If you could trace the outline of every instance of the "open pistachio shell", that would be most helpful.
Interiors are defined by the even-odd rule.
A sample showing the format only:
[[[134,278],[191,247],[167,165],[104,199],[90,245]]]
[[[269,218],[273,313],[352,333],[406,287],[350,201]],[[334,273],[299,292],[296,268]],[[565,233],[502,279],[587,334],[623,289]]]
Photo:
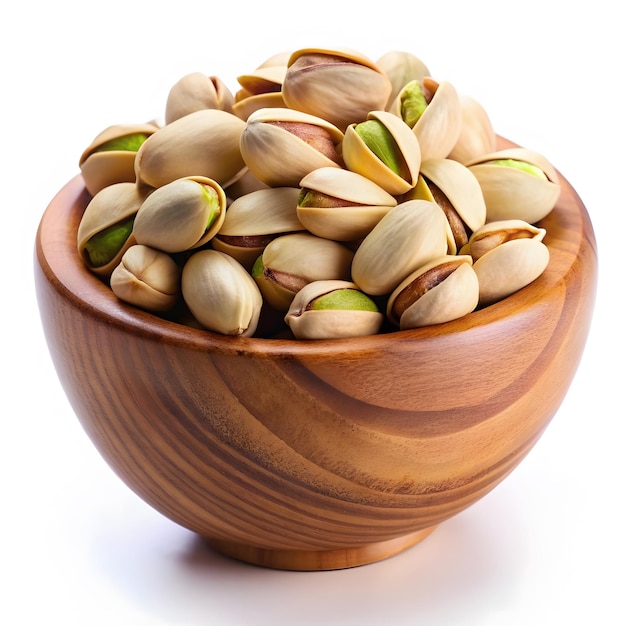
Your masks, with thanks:
[[[99,276],[108,277],[119,262],[123,254],[134,242],[132,231],[135,217],[146,196],[134,183],[129,182],[113,183],[97,192],[89,202],[81,218],[77,233],[77,247],[82,259],[90,270]]]
[[[254,112],[248,119],[241,135],[241,154],[247,166],[254,176],[269,186],[283,186],[298,187],[301,179],[311,171],[320,167],[341,167],[342,163],[339,151],[344,134],[335,126],[323,119],[303,112],[285,108],[266,108]]]
[[[235,103],[232,111],[243,120],[247,120],[251,113],[262,108],[282,108],[286,106],[281,90],[284,77],[287,70],[286,65],[271,65],[259,67],[251,73],[240,75],[237,79],[242,88],[235,95]]]
[[[536,223],[545,217],[553,209],[560,194],[559,178],[556,170],[544,156],[534,151],[523,148],[512,148],[486,154],[468,162],[467,166],[477,179],[482,189],[487,211],[487,221],[518,219],[531,223]],[[538,173],[531,173],[525,169],[513,166],[515,162],[537,168]]]
[[[398,51],[391,51],[384,54],[376,61],[377,66],[386,74],[392,85],[392,89],[385,109],[389,108],[402,88],[408,83],[413,80],[421,80],[425,77],[430,75],[430,71],[421,59],[409,52],[400,50]]]
[[[169,254],[149,247],[137,244],[132,246],[126,250],[119,264],[111,274],[110,285],[112,290],[119,299],[149,311],[158,312],[168,311],[178,303],[180,284],[180,268]]]
[[[140,184],[155,188],[162,186],[177,179],[196,175],[208,177],[225,186],[236,176],[245,165],[239,149],[239,142],[245,123],[232,113],[216,109],[205,109],[191,113],[164,126],[154,133],[143,143],[136,156],[135,165],[137,180]]]
[[[384,111],[370,111],[365,121],[379,123],[379,132],[369,142],[358,129],[362,124],[350,124],[346,130],[342,146],[342,154],[346,167],[372,180],[393,196],[405,193],[415,186],[420,169],[421,159],[421,150],[417,138],[403,120],[391,113]],[[386,152],[387,159],[381,157],[377,152]],[[381,143],[385,143],[382,151],[378,149]]]
[[[181,285],[182,295],[191,313],[203,327],[214,332],[232,336],[248,337],[253,335],[258,325],[262,304],[262,296],[255,282],[247,271],[234,259],[228,255],[215,250],[202,250],[194,253],[186,262],[182,271]]]
[[[190,176],[173,181],[154,190],[143,203],[136,215],[133,232],[136,242],[170,253],[176,253],[199,247],[208,242],[219,230],[225,218],[226,208],[226,197],[222,188],[212,179],[200,176]]]
[[[389,211],[363,240],[355,252],[352,267],[352,280],[365,292],[372,295],[390,294],[404,278],[419,267],[434,258],[445,255],[448,247],[447,236],[447,221],[444,214],[436,203],[423,200],[410,200],[400,203]]]
[[[478,278],[472,267],[472,258],[468,255],[446,255],[432,260],[416,270],[400,283],[388,299],[387,310],[387,318],[402,330],[450,321],[461,317],[471,312],[476,308],[479,298],[479,287]]]
[[[365,119],[369,111],[385,109],[392,88],[391,83],[384,72],[371,60],[359,52],[347,49],[304,48],[292,53],[288,63],[288,69],[283,82],[283,96],[288,107],[306,112],[327,120],[343,131],[348,125]]]
[[[108,185],[120,182],[135,182],[135,159],[138,149],[142,142],[159,128],[155,123],[131,125],[113,125],[106,128],[96,136],[79,157],[79,166],[87,189],[92,196]]]
[[[168,124],[192,112],[205,109],[218,109],[232,113],[234,101],[234,97],[223,81],[219,77],[206,75],[201,72],[192,72],[182,77],[171,87],[166,101],[165,116],[165,123]]]
[[[298,218],[296,208],[300,189],[290,187],[277,187],[258,190],[242,196],[232,202],[228,208],[222,226],[211,242],[213,248],[229,254],[235,258],[249,271],[267,244],[277,236],[306,230]]]
[[[457,141],[447,158],[453,159],[465,164],[472,160],[497,150],[497,137],[486,110],[477,100],[464,94],[459,94],[462,121],[461,130]]]
[[[323,280],[310,283],[301,289],[295,296],[285,317],[285,321],[297,339],[305,339],[309,340],[364,336],[378,333],[384,320],[384,316],[372,299],[362,292],[354,282],[340,280]],[[317,306],[317,302],[322,303],[324,297],[332,294],[340,298],[334,298],[333,304]]]
[[[300,183],[302,191],[297,208],[297,215],[301,223],[313,234],[338,241],[351,241],[360,239],[369,233],[372,229],[391,208],[397,205],[397,201],[393,196],[369,179],[353,171],[332,167],[324,167],[313,171],[305,176]]]

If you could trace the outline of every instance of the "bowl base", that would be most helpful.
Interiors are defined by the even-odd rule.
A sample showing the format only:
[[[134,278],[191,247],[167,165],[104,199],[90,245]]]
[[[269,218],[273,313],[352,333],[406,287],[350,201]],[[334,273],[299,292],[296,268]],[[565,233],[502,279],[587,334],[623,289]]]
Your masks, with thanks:
[[[207,540],[211,547],[222,554],[251,564],[276,569],[298,571],[321,571],[351,568],[376,562],[391,557],[412,547],[423,540],[435,530],[436,525],[416,532],[389,540],[340,549],[326,550],[265,549],[233,542],[214,539]]]

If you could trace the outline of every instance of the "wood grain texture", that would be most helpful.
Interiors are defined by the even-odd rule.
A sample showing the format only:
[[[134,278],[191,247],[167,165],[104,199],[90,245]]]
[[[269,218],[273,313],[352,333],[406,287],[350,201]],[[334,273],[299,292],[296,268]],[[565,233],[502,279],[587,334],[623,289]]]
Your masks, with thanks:
[[[358,339],[312,342],[271,339],[233,339],[166,321],[119,302],[106,286],[85,270],[76,253],[76,229],[89,197],[79,176],[68,183],[51,202],[40,223],[35,246],[36,287],[43,327],[56,370],[79,421],[105,460],[129,487],[162,514],[208,539],[219,550],[243,560],[272,567],[307,570],[349,567],[386,558],[418,542],[439,524],[474,503],[507,476],[534,446],[563,400],[582,355],[592,315],[597,277],[597,253],[592,226],[584,205],[565,179],[556,209],[542,222],[551,256],[547,270],[537,281],[505,300],[449,324]]]

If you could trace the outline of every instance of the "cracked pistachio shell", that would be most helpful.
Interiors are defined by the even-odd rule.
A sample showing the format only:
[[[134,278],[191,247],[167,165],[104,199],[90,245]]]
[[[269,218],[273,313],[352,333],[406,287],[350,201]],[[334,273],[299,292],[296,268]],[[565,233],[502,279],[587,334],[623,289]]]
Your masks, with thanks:
[[[130,247],[124,254],[119,264],[112,273],[110,281],[111,289],[119,299],[143,309],[155,312],[167,311],[176,305],[179,296],[180,278],[180,269],[176,263],[169,254],[149,247],[137,244]]]
[[[387,111],[400,91],[406,84],[412,80],[421,80],[425,77],[430,75],[430,71],[421,59],[409,52],[400,50],[398,51],[390,51],[382,55],[376,62],[377,66],[386,74],[392,84],[392,89],[385,108]]]
[[[287,69],[286,65],[270,65],[260,67],[250,73],[241,75],[237,78],[241,88],[235,95],[235,103],[232,111],[243,120],[247,120],[250,114],[261,108],[286,108],[281,89],[283,80]]]
[[[464,94],[459,94],[462,121],[460,134],[457,141],[447,158],[453,159],[465,164],[472,160],[497,150],[497,139],[496,134],[486,110],[477,100]]]
[[[380,295],[389,294],[412,272],[432,259],[446,254],[448,246],[447,237],[447,220],[437,203],[418,199],[400,203],[386,214],[363,240],[355,252],[352,267],[352,279],[362,290],[371,295]]]
[[[470,170],[459,162],[451,159],[431,159],[422,163],[420,173],[422,180],[409,195],[412,198],[420,198],[436,202],[445,213],[449,226],[448,240],[450,253],[454,254],[466,244],[471,233],[485,224],[486,218],[486,207],[481,188],[477,180]]]
[[[389,109],[393,113],[403,119],[402,104],[407,93],[418,84],[422,86],[427,102],[427,106],[416,122],[409,124],[417,137],[420,145],[422,161],[437,158],[447,158],[457,142],[461,131],[462,121],[461,105],[458,93],[453,85],[446,81],[439,82],[430,77],[425,77],[420,81],[412,81],[403,87]]]
[[[240,197],[232,202],[228,208],[222,226],[211,242],[213,248],[229,254],[239,261],[250,272],[254,263],[268,243],[279,235],[305,230],[298,218],[296,208],[298,197],[300,192],[299,188],[285,187],[276,187],[257,190]]]
[[[156,124],[149,123],[134,125],[113,125],[106,128],[96,136],[79,157],[79,167],[87,189],[92,196],[99,191],[105,187],[118,182],[135,182],[135,159],[139,145],[159,128]]]
[[[282,87],[284,99],[288,107],[309,113],[329,121],[343,131],[349,124],[364,120],[370,111],[385,109],[392,87],[390,81],[384,72],[371,60],[359,52],[347,49],[304,48],[292,53]]]
[[[269,186],[283,186],[298,187],[301,179],[311,171],[320,167],[341,167],[342,163],[339,151],[344,135],[337,127],[323,119],[303,112],[285,108],[265,108],[252,113],[245,124],[241,137],[241,153],[246,165],[255,177]]]
[[[77,233],[77,248],[86,266],[94,273],[103,277],[108,277],[119,262],[123,254],[134,242],[132,231],[134,219],[146,196],[134,183],[129,182],[113,183],[97,192],[89,202],[81,218]],[[97,244],[93,237],[106,237],[107,233],[112,239],[102,240]],[[90,255],[90,248],[96,244],[101,251]],[[102,255],[100,259],[95,257]]]
[[[252,336],[257,328],[262,305],[262,296],[254,280],[238,261],[226,254],[215,250],[202,250],[194,253],[187,261],[182,269],[181,286],[183,298],[193,316],[204,328],[220,334],[244,337]]]
[[[471,312],[476,308],[479,298],[479,287],[478,278],[472,267],[472,258],[468,255],[446,255],[432,260],[419,268],[398,285],[387,301],[387,318],[402,330],[447,322],[461,317]]]
[[[166,101],[165,116],[165,123],[168,124],[192,112],[205,109],[217,109],[233,113],[234,96],[221,79],[216,76],[208,76],[201,72],[192,72],[182,77],[171,87]]]
[[[539,228],[519,220],[505,220],[487,223],[472,235],[467,247],[474,261],[473,267],[478,277],[480,289],[479,305],[485,306],[501,300],[529,284],[542,274],[549,262],[549,249],[542,241],[546,233],[545,229]]]
[[[393,207],[397,205],[397,201],[394,197],[368,178],[349,170],[331,167],[324,167],[313,171],[305,176],[300,183],[302,192],[297,204],[297,215],[301,223],[312,233],[318,236],[339,241],[354,241],[367,235],[386,213]]]
[[[154,133],[143,143],[136,156],[135,165],[137,180],[140,184],[155,188],[162,186],[177,179],[189,176],[204,176],[212,179],[226,187],[245,165],[239,149],[239,142],[245,123],[232,113],[216,109],[206,109],[190,113],[164,126]]]
[[[354,282],[341,280],[323,280],[310,283],[301,289],[295,296],[285,317],[285,321],[297,339],[311,340],[366,336],[378,333],[384,320],[384,316],[378,309],[374,301],[361,291]],[[347,297],[343,297],[339,303],[330,308],[316,308],[315,302],[322,297],[347,290]],[[349,294],[356,296],[351,298]]]
[[[482,189],[487,209],[487,221],[518,219],[534,224],[547,216],[554,207],[560,194],[560,187],[556,170],[544,156],[536,152],[523,148],[510,148],[483,155],[467,163],[468,167],[477,179]],[[512,166],[493,163],[501,160],[511,160],[529,164],[538,168],[543,175],[536,175]]]
[[[307,284],[316,280],[328,280],[332,279],[349,280],[353,252],[341,243],[332,240],[321,238],[309,233],[297,233],[280,236],[268,244],[253,267],[252,274],[260,288],[266,302],[275,309],[282,312],[287,311],[296,293]]]
[[[153,247],[168,253],[176,253],[199,247],[208,242],[219,230],[225,218],[226,208],[226,197],[222,188],[212,179],[200,176],[190,176],[173,181],[154,190],[144,201],[136,215],[133,233],[137,243]]]
[[[402,119],[391,113],[384,111],[372,111],[366,116],[366,121],[375,121],[382,125],[391,141],[388,147],[391,159],[395,165],[391,167],[375,153],[376,147],[368,144],[357,131],[360,124],[350,124],[346,130],[342,146],[342,154],[346,167],[372,180],[389,193],[393,195],[399,195],[405,193],[416,185],[421,163],[421,149],[416,136]]]

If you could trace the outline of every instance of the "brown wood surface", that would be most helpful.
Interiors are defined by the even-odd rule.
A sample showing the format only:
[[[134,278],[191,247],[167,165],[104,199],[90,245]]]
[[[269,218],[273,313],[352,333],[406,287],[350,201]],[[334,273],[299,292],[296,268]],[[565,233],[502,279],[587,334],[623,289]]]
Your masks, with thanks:
[[[76,252],[76,229],[89,197],[79,176],[65,186],[46,210],[37,233],[35,252],[36,287],[44,330],[57,373],[80,422],[105,460],[129,487],[162,514],[208,539],[219,550],[246,561],[286,569],[332,569],[358,565],[390,556],[418,542],[439,524],[474,503],[507,476],[533,447],[560,405],[580,361],[591,319],[596,287],[597,255],[592,225],[580,199],[565,179],[556,209],[542,222],[551,256],[549,267],[537,281],[504,301],[445,325],[356,339],[314,342],[271,339],[233,339],[166,321],[119,302],[106,286],[84,269]]]

